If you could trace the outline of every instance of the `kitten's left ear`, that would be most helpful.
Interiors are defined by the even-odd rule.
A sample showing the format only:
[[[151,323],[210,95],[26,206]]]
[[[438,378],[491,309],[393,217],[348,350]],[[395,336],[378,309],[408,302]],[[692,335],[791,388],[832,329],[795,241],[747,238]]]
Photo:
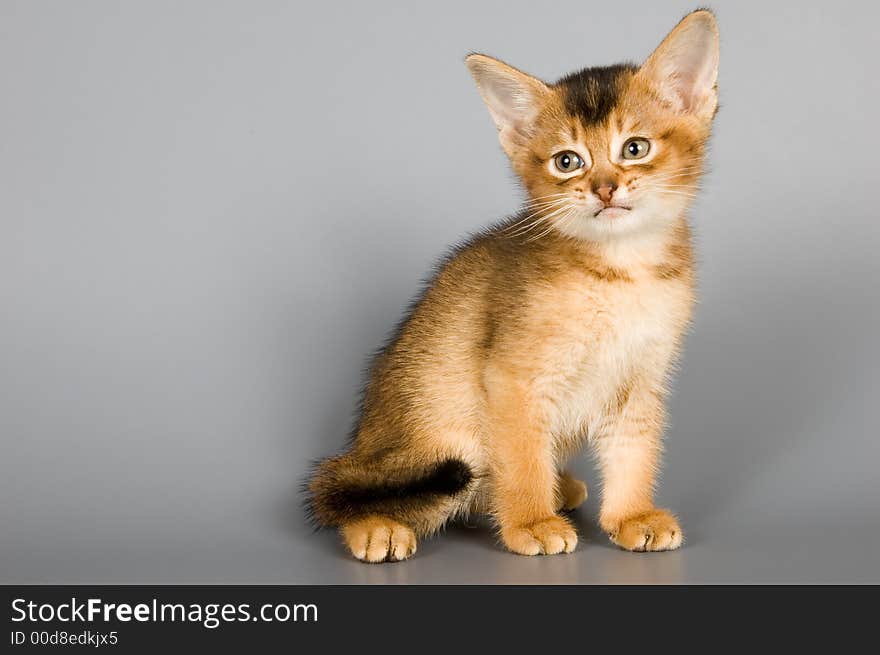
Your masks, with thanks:
[[[648,78],[649,82],[676,111],[694,114],[706,119],[712,119],[717,107],[717,77],[719,61],[719,32],[714,15],[709,10],[698,10],[685,17],[670,33],[642,66],[640,73]]]

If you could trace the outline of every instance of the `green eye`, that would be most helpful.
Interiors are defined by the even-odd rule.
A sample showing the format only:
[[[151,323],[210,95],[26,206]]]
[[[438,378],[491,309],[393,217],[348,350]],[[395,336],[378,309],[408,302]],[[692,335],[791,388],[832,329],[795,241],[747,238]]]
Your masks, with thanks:
[[[555,166],[557,170],[563,173],[570,173],[576,171],[584,166],[584,162],[579,155],[571,151],[565,151],[555,156],[554,159]]]
[[[642,159],[650,152],[650,143],[647,139],[641,138],[633,138],[626,141],[623,147],[622,156],[624,159],[631,160]]]

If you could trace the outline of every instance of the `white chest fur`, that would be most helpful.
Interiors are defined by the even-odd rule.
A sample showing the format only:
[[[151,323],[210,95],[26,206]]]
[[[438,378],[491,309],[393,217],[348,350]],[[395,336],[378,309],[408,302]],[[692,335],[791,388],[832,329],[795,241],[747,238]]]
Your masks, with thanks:
[[[684,281],[649,278],[630,283],[622,282],[562,289],[559,306],[564,308],[554,322],[555,331],[548,344],[548,366],[537,381],[542,398],[546,398],[552,432],[565,441],[584,435],[594,436],[601,428],[621,389],[636,383],[658,387],[662,386],[688,320],[690,311],[690,291]]]

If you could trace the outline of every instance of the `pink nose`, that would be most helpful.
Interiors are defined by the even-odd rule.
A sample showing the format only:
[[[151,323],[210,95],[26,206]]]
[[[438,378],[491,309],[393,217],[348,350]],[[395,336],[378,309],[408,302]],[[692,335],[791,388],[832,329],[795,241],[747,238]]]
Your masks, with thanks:
[[[593,189],[594,193],[599,197],[602,202],[606,204],[610,203],[614,192],[617,187],[609,185],[605,185],[599,186]]]

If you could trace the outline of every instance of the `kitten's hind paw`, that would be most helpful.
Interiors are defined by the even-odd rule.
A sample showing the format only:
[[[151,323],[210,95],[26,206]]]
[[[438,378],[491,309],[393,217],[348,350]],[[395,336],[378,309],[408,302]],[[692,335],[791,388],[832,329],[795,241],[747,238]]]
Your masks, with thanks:
[[[542,554],[550,555],[562,553],[571,553],[576,547],[578,538],[576,533],[568,521],[560,516],[552,516],[525,526],[509,528],[503,528],[501,535],[504,543],[511,552],[530,556]]]
[[[398,522],[382,516],[371,516],[344,525],[340,530],[346,545],[354,557],[362,561],[373,563],[404,560],[416,553],[417,541],[413,530]]]
[[[559,480],[558,494],[557,502],[559,511],[569,511],[578,507],[586,500],[588,495],[586,483],[580,480],[574,478],[567,473],[561,473]]]

